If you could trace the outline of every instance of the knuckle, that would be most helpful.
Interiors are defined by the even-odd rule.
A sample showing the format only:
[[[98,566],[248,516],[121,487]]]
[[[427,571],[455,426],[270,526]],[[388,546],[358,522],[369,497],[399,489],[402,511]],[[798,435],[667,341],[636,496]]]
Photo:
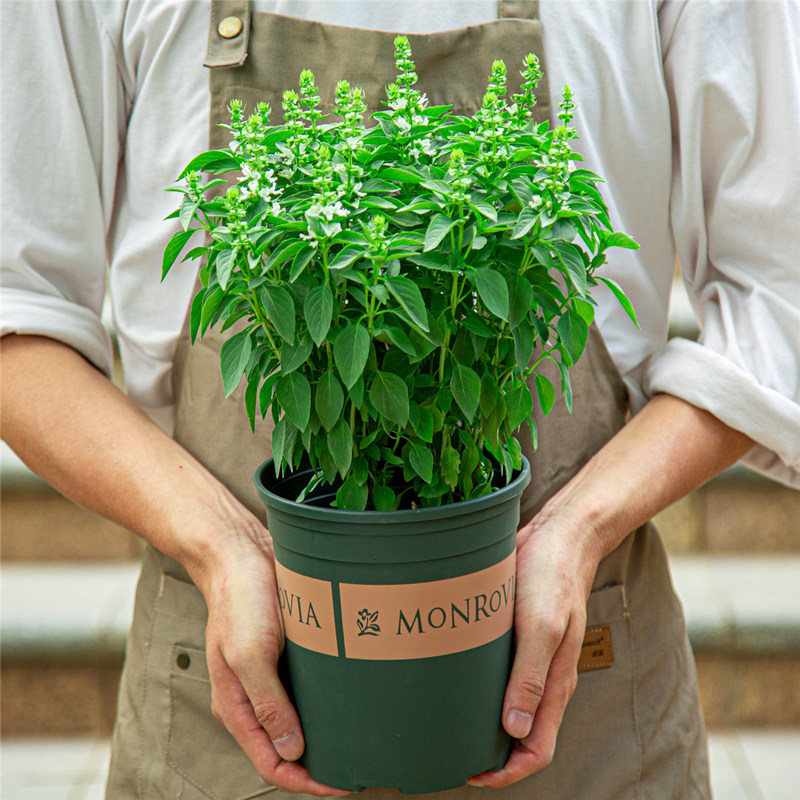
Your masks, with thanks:
[[[269,701],[253,703],[253,710],[260,725],[267,731],[273,730],[277,730],[280,725],[282,718],[281,710],[275,702]]]
[[[538,705],[545,693],[545,682],[540,676],[531,674],[522,676],[518,679],[516,688],[518,692],[527,698],[534,701]]]

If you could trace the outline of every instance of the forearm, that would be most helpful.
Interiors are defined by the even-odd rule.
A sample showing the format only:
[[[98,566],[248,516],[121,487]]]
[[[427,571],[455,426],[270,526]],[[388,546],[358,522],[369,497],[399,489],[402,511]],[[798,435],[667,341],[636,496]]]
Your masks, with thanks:
[[[754,446],[754,442],[743,434],[730,428],[712,415],[673,396],[663,394],[655,397],[567,484],[549,500],[542,511],[521,534],[523,538],[539,531],[570,531],[582,551],[583,560],[593,568],[622,541],[625,536],[660,511],[701,485],[740,458]]]
[[[185,566],[205,594],[210,564],[220,564],[242,547],[265,546],[263,527],[200,463],[155,425],[137,406],[71,348],[51,339],[29,336],[6,336],[2,340],[2,436],[28,466],[57,489],[80,504],[131,529]]]

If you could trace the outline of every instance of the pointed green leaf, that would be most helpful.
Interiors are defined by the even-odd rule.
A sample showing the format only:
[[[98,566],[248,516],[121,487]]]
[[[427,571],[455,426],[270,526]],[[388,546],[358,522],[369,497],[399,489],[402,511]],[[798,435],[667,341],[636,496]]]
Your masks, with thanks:
[[[554,404],[555,396],[555,390],[550,380],[543,375],[537,373],[535,376],[535,383],[541,408],[545,416],[549,414]]]
[[[295,370],[306,362],[312,350],[312,345],[308,337],[299,338],[293,343],[282,342],[280,352],[280,371],[282,375],[287,375]]]
[[[342,418],[338,422],[328,434],[327,439],[328,448],[340,475],[344,477],[351,464],[353,446],[352,433],[348,425]]]
[[[273,266],[280,265],[292,258],[299,252],[308,246],[307,241],[300,239],[293,239],[289,240],[285,240],[270,254],[264,267],[268,272]]]
[[[312,259],[316,251],[312,246],[308,245],[306,247],[298,251],[294,257],[289,278],[289,283],[294,283],[305,269]]]
[[[244,398],[245,404],[245,409],[249,424],[252,432],[255,432],[255,419],[258,391],[260,381],[257,375],[248,380]]]
[[[533,403],[530,391],[523,382],[506,395],[506,418],[508,422],[509,430],[513,431],[517,429],[526,418],[530,417],[533,410]]]
[[[433,454],[429,448],[420,442],[412,441],[409,456],[409,463],[416,474],[427,484],[432,484],[434,460]]]
[[[348,245],[341,249],[328,264],[328,268],[333,271],[343,269],[350,265],[367,253],[366,247],[354,245]]]
[[[533,304],[533,290],[528,280],[524,276],[516,274],[512,276],[510,283],[510,294],[509,298],[510,308],[509,321],[512,327],[518,326],[522,320],[526,318]]]
[[[249,329],[237,333],[225,340],[220,351],[220,361],[225,397],[230,396],[237,387],[239,383],[250,358],[252,348]]]
[[[370,337],[366,328],[361,323],[345,327],[337,336],[333,344],[333,352],[335,363],[346,388],[350,389],[362,374],[369,355]]]
[[[597,276],[597,279],[607,285],[629,317],[638,328],[639,325],[634,308],[630,301],[618,283],[611,279]]]
[[[220,286],[216,286],[209,292],[207,292],[203,300],[203,305],[200,320],[200,331],[201,335],[205,333],[225,294]]]
[[[238,254],[238,247],[231,250],[225,250],[219,253],[215,261],[215,266],[217,275],[217,279],[222,289],[226,289],[236,262]]]
[[[527,368],[531,360],[533,351],[534,337],[534,329],[532,324],[525,319],[513,331],[513,335],[515,347],[515,357],[518,367],[523,370]]]
[[[452,219],[443,214],[437,214],[432,219],[426,231],[425,240],[424,251],[432,250],[438,246],[442,240],[456,224],[457,220]]]
[[[515,239],[521,238],[528,233],[540,216],[540,212],[526,207],[520,213],[518,217],[513,231],[510,238]]]
[[[480,202],[470,203],[470,208],[475,211],[476,211],[492,222],[497,222],[497,210],[489,202]]]
[[[393,344],[408,355],[415,357],[417,354],[416,350],[408,337],[402,329],[396,326],[388,326],[382,330]]]
[[[165,278],[174,262],[192,235],[198,229],[191,229],[189,230],[182,230],[174,234],[170,239],[164,251],[162,262],[162,280]]]
[[[500,390],[496,380],[489,372],[485,372],[481,379],[481,389],[479,405],[483,417],[489,417],[492,413],[497,403]]]
[[[415,283],[407,277],[398,276],[386,280],[385,285],[388,290],[406,312],[414,323],[423,331],[429,331],[425,304],[421,292]]]
[[[453,448],[448,446],[444,448],[441,458],[441,473],[447,485],[451,488],[455,488],[458,483],[460,468],[460,458],[458,452]]]
[[[455,363],[450,385],[453,397],[463,413],[468,423],[472,423],[479,405],[481,393],[481,379],[474,370],[459,363]]]
[[[407,260],[424,268],[439,271],[454,272],[455,268],[450,265],[449,260],[445,255],[438,253],[422,253],[408,256]]]
[[[509,319],[509,296],[508,287],[504,278],[499,272],[488,268],[475,270],[474,275],[479,296],[488,310],[496,316],[506,321]]]
[[[272,455],[274,462],[276,476],[280,476],[284,452],[286,427],[286,418],[282,417],[275,425],[273,430],[271,439]]]
[[[627,249],[638,250],[640,245],[630,236],[622,232],[613,232],[604,238],[604,247],[618,247]]]
[[[198,172],[202,171],[215,172],[221,172],[239,169],[239,163],[232,155],[230,151],[222,150],[212,150],[200,154],[191,160],[178,177],[178,181],[184,178],[191,172]]]
[[[373,491],[373,503],[376,511],[387,511],[392,510],[395,503],[396,497],[395,493],[390,487],[383,485],[376,485]]]
[[[586,276],[586,266],[583,260],[580,249],[577,245],[560,242],[552,242],[551,246],[555,252],[558,259],[565,268],[572,284],[582,297],[586,296],[587,281]]]
[[[327,285],[319,285],[309,291],[304,301],[304,315],[314,343],[318,346],[325,340],[331,324],[334,302],[333,293]]]
[[[560,361],[555,361],[560,371],[562,380],[561,387],[567,409],[569,413],[572,413],[573,407],[573,392],[568,367]]]
[[[369,391],[369,397],[376,410],[384,417],[402,429],[407,425],[409,417],[409,405],[408,388],[405,382],[399,377],[390,373],[377,371]]]
[[[351,475],[337,491],[336,500],[336,507],[340,509],[354,510],[363,511],[366,507],[368,496],[368,488],[366,484],[360,486]]]
[[[260,297],[270,321],[275,327],[282,339],[289,344],[294,343],[295,333],[295,308],[293,299],[291,294],[286,288],[278,286],[265,286],[260,292]]]
[[[562,342],[570,356],[573,363],[576,363],[582,354],[586,344],[588,336],[588,327],[582,317],[572,309],[568,309],[566,313],[559,319],[556,327]]]
[[[287,417],[299,430],[305,429],[309,421],[311,405],[311,389],[308,381],[302,373],[294,372],[283,377],[277,382],[276,391],[276,397]]]
[[[190,224],[200,203],[199,199],[193,200],[187,193],[184,197],[180,207],[179,218],[184,231],[188,230]]]
[[[344,394],[341,385],[333,372],[328,371],[324,373],[319,382],[315,395],[315,409],[326,431],[331,431],[341,418],[342,411],[344,404]]]

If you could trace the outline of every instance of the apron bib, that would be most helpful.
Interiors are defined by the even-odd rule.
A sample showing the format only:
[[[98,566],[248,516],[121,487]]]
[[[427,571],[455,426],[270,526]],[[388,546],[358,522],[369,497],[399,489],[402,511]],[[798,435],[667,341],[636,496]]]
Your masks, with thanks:
[[[552,764],[539,773],[491,795],[508,800],[607,800],[710,798],[705,732],[698,699],[695,670],[679,602],[673,592],[663,545],[650,525],[631,533],[599,566],[587,607],[587,634],[577,688],[566,709]],[[242,800],[271,796],[275,800],[299,797],[266,786],[231,736],[210,714],[211,692],[204,652],[207,611],[203,598],[182,566],[150,546],[144,558],[118,703],[106,800],[204,800]],[[315,73],[325,111],[332,105],[335,82],[343,78],[364,89],[371,111],[379,109],[385,85],[394,79],[393,33],[347,28],[250,11],[248,0],[212,1],[207,61],[210,70],[211,110],[210,148],[226,148],[230,134],[218,124],[227,121],[227,105],[239,97],[251,111],[260,100],[271,104],[274,122],[280,113],[282,91],[295,85],[302,68]],[[214,331],[192,346],[185,330],[178,345],[173,371],[176,418],[175,437],[263,521],[266,516],[251,479],[255,467],[270,455],[271,420],[257,420],[255,435],[246,426],[243,386],[224,400],[219,367],[220,336]],[[493,59],[502,58],[508,67],[510,94],[519,90],[518,65],[529,51],[538,54],[545,74],[537,92],[536,120],[549,119],[550,109],[537,0],[498,0],[498,21],[440,33],[409,36],[420,82],[432,105],[451,103],[457,113],[472,113],[480,106]],[[575,410],[571,416],[560,398],[547,418],[535,411],[540,446],[534,454],[522,436],[523,451],[531,463],[531,482],[522,499],[521,522],[526,522],[623,426],[628,404],[623,382],[593,324],[584,356],[571,372]],[[486,797],[486,790],[467,787],[425,796],[457,799]],[[364,800],[399,800],[404,796],[388,789],[367,789]],[[554,365],[549,378],[557,385],[560,377]]]

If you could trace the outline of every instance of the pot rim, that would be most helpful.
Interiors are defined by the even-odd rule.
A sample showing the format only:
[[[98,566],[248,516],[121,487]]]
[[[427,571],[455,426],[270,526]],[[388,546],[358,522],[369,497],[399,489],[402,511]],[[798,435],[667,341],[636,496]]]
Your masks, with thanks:
[[[266,496],[275,507],[289,513],[297,513],[297,509],[303,509],[302,516],[313,519],[329,519],[333,518],[342,523],[350,522],[355,523],[374,522],[389,515],[392,522],[409,522],[422,519],[432,520],[455,515],[467,514],[489,508],[521,494],[530,481],[531,474],[530,465],[526,457],[522,455],[522,467],[511,482],[496,491],[478,498],[424,508],[383,511],[370,510],[358,511],[320,506],[309,505],[290,500],[267,489],[262,479],[263,473],[274,464],[272,458],[265,461],[256,468],[253,479],[257,489],[262,496]]]

